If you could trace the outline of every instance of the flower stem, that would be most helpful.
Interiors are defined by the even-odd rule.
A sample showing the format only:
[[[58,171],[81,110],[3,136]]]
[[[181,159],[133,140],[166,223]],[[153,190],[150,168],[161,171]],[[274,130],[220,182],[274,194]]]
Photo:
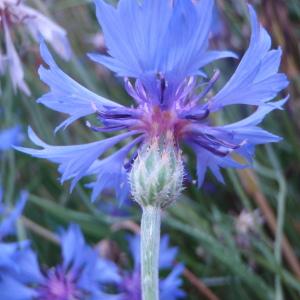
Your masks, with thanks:
[[[141,255],[142,299],[145,300],[159,300],[159,253],[160,235],[161,213],[161,209],[158,207],[151,206],[143,207],[143,211],[141,225]]]

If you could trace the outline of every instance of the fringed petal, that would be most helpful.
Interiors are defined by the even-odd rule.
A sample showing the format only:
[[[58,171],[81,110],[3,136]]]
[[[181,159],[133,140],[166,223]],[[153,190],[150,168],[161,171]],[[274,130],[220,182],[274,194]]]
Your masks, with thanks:
[[[70,115],[70,117],[56,128],[56,131],[61,128],[65,128],[78,119],[96,112],[96,110],[107,110],[105,109],[120,107],[120,105],[95,94],[82,86],[66,74],[58,67],[44,42],[41,42],[41,55],[45,62],[50,67],[47,70],[43,65],[39,69],[39,74],[42,81],[50,87],[50,92],[42,96],[38,101],[50,109]]]
[[[255,12],[249,4],[250,17],[252,32],[250,44],[237,69],[230,79],[226,84],[212,99],[210,108],[213,112],[218,110],[225,106],[235,104],[261,105],[273,99],[283,89],[288,86],[288,81],[286,75],[278,72],[282,52],[281,49],[275,50],[270,50],[271,46],[271,40],[269,35],[265,29],[260,25]]]

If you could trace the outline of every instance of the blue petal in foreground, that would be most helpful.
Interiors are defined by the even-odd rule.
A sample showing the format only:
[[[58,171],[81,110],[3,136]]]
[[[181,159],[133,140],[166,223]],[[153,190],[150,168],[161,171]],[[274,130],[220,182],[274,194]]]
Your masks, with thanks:
[[[39,74],[42,81],[49,86],[50,90],[47,94],[43,95],[38,101],[49,108],[56,111],[70,115],[70,117],[57,127],[56,131],[61,128],[65,128],[78,119],[85,116],[95,113],[95,109],[102,110],[106,110],[107,108],[120,107],[120,105],[96,94],[90,91],[78,83],[66,74],[57,66],[46,45],[45,42],[41,42],[40,48],[42,57],[50,69],[46,69],[43,65],[39,69]]]
[[[250,45],[235,72],[227,83],[212,100],[210,107],[211,111],[216,111],[227,105],[237,104],[260,105],[272,99],[283,89],[288,85],[287,75],[278,73],[278,70],[282,53],[281,49],[275,50],[270,50],[271,46],[271,40],[269,35],[266,31],[260,24],[257,19],[255,12],[251,6],[249,8],[252,31]]]
[[[115,153],[102,160],[97,160],[91,167],[88,172],[88,174],[93,174],[97,176],[97,180],[93,183],[92,183],[87,186],[93,189],[91,201],[95,201],[97,197],[101,194],[104,189],[111,189],[115,190],[116,194],[116,198],[122,203],[125,201],[129,194],[130,188],[127,171],[124,166],[125,164],[125,159],[131,149],[143,139],[143,137],[139,137]]]
[[[43,149],[35,149],[20,147],[15,147],[17,150],[35,157],[47,159],[52,162],[59,164],[59,171],[62,175],[61,179],[61,183],[67,180],[72,179],[71,191],[75,187],[76,183],[84,176],[85,176],[93,162],[99,157],[112,147],[121,141],[137,133],[136,131],[133,131],[122,134],[103,140],[87,144],[68,146],[52,146],[45,143],[35,134],[31,128],[29,128],[28,135],[32,142]]]
[[[246,148],[247,144],[253,145],[262,144],[273,142],[277,142],[281,140],[281,138],[275,135],[268,132],[257,126],[262,122],[266,115],[276,109],[281,109],[288,99],[288,96],[284,99],[276,102],[268,103],[258,107],[256,111],[248,117],[240,121],[227,125],[218,127],[221,129],[227,131],[233,136],[233,141],[240,142],[243,140],[248,141],[244,144]]]
[[[146,0],[141,3],[134,1],[120,0],[116,9],[102,0],[95,0],[98,19],[103,31],[110,56],[92,54],[90,57],[95,61],[104,65],[121,76],[141,78],[148,74],[155,76],[160,71],[168,80],[172,74],[177,76],[176,80],[179,82],[187,76],[196,74],[200,68],[213,60],[224,57],[236,57],[232,52],[206,52],[211,24],[214,1],[210,0],[202,0],[195,4],[191,1],[181,0],[172,2],[165,0],[161,1],[151,0]]]
[[[268,103],[258,107],[256,111],[248,117],[240,121],[228,125],[211,128],[211,133],[215,129],[226,137],[227,141],[234,144],[240,144],[241,146],[234,151],[241,156],[247,161],[251,163],[254,152],[255,145],[273,142],[277,142],[281,140],[281,138],[264,130],[257,126],[261,123],[267,114],[276,109],[282,109],[282,106],[287,102],[288,96],[284,99],[276,102]],[[197,170],[198,186],[200,187],[203,183],[207,169],[210,169],[219,182],[225,183],[223,177],[220,171],[220,168],[243,168],[248,167],[248,165],[239,163],[232,158],[229,153],[226,157],[217,156],[198,145],[193,144],[192,146],[197,158]]]

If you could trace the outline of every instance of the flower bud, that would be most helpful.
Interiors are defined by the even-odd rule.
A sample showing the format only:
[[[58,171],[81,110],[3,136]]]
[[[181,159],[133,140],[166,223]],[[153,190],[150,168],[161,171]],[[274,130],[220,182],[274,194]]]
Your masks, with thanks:
[[[183,188],[183,165],[181,155],[174,146],[173,142],[168,139],[166,140],[170,142],[160,142],[156,139],[153,139],[148,145],[143,147],[133,165],[130,175],[130,179],[133,197],[135,201],[139,203],[142,207],[149,206],[164,208],[171,204],[180,194]]]

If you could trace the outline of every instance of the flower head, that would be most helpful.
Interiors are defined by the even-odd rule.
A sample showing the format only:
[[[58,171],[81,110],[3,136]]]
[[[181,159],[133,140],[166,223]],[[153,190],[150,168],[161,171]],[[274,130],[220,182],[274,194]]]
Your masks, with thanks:
[[[111,261],[111,266],[107,265],[113,275],[115,272],[114,281],[106,281],[106,284],[102,285],[103,298],[99,298],[99,300],[105,299],[124,300],[142,300],[141,294],[140,253],[140,235],[130,236],[129,241],[130,252],[132,256],[134,265],[132,269],[121,268]],[[160,256],[159,267],[161,271],[172,270],[165,279],[160,280],[160,299],[165,300],[170,300],[181,299],[185,294],[181,288],[182,282],[181,276],[183,271],[183,265],[181,264],[173,265],[175,259],[177,254],[177,248],[169,246],[169,237],[165,235],[162,237],[160,249]],[[108,261],[104,259],[107,263]]]
[[[253,8],[249,6],[250,19],[252,31],[250,44],[237,69],[222,89],[212,96],[211,91],[221,74],[217,70],[211,77],[203,72],[203,67],[216,59],[235,56],[230,52],[209,50],[209,41],[214,0],[204,0],[194,2],[187,0],[167,1],[145,0],[141,2],[121,0],[116,8],[107,4],[102,0],[95,0],[97,15],[102,27],[109,55],[105,56],[95,54],[89,55],[93,60],[100,63],[124,78],[125,88],[135,104],[129,108],[90,92],[67,75],[58,67],[44,43],[41,44],[41,54],[49,68],[42,66],[39,71],[40,77],[50,88],[49,92],[37,101],[54,110],[70,116],[55,129],[65,128],[78,119],[94,113],[102,125],[97,127],[87,122],[88,127],[97,132],[118,132],[114,137],[87,144],[72,146],[52,146],[45,143],[30,129],[29,138],[42,149],[17,148],[35,157],[47,159],[58,164],[62,182],[72,180],[71,189],[83,176],[95,175],[97,180],[89,185],[93,190],[92,201],[107,188],[114,188],[118,199],[124,200],[130,191],[127,174],[131,169],[140,149],[151,144],[153,140],[172,135],[172,146],[177,152],[183,143],[187,145],[196,153],[198,186],[202,185],[207,169],[210,169],[220,182],[224,180],[219,168],[240,168],[245,166],[235,160],[232,154],[237,154],[251,163],[256,145],[272,142],[278,142],[280,138],[262,129],[258,126],[269,112],[282,107],[286,100],[270,102],[288,83],[286,75],[278,73],[281,56],[281,49],[271,50],[271,39],[267,32],[259,23]],[[243,120],[222,126],[213,126],[210,117],[226,106],[237,104],[257,106],[255,112]],[[106,152],[116,145],[129,139],[128,143],[113,154],[104,156]]]
[[[99,286],[102,281],[100,279],[104,273],[108,280],[113,280],[108,272],[103,272],[105,269],[96,252],[89,246],[85,242],[82,233],[77,225],[71,225],[67,231],[62,233],[61,238],[62,255],[63,259],[62,263],[52,268],[42,270],[39,266],[36,255],[31,249],[28,249],[27,254],[18,260],[19,268],[17,272],[9,273],[0,283],[0,295],[3,300],[13,299],[32,300],[30,299],[43,300],[71,300],[75,299],[82,300],[87,300],[98,299]]]
[[[23,28],[25,27],[33,38],[37,41],[39,41],[41,36],[49,42],[57,52],[57,53],[67,60],[71,54],[70,46],[66,36],[66,31],[47,17],[36,10],[24,4],[23,5],[23,0],[0,0],[0,28],[3,33],[4,31],[3,40],[5,47],[5,54],[3,54],[0,46],[0,75],[4,74],[7,68],[8,70],[15,90],[17,88],[29,96],[30,91],[24,80],[24,73],[21,62],[13,42],[11,30],[17,30],[19,34],[23,34]]]
[[[183,165],[180,153],[174,149],[173,141],[168,141],[168,133],[162,142],[156,139],[152,139],[149,147],[144,147],[139,153],[133,165],[130,175],[130,183],[131,183],[133,199],[143,207],[149,206],[155,206],[165,208],[177,199],[182,189],[183,177]],[[169,138],[173,139],[172,136]]]

